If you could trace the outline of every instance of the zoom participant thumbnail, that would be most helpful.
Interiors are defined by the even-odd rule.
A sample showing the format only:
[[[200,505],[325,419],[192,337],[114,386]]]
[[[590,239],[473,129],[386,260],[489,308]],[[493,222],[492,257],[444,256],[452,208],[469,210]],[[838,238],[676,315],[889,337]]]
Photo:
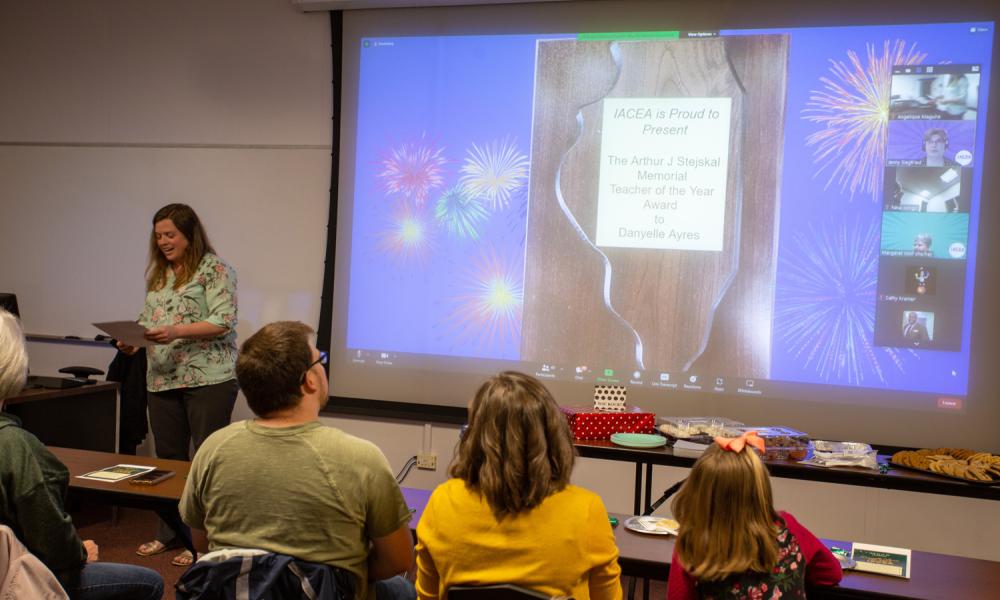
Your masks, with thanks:
[[[880,260],[878,295],[876,309],[875,344],[881,346],[918,348],[957,351],[961,349],[966,263],[962,261],[907,257],[884,257]]]
[[[886,155],[886,166],[969,167],[973,162],[973,152],[975,148],[975,121],[930,121],[898,120],[889,122]]]
[[[976,120],[980,78],[980,65],[930,65],[926,66],[893,66],[890,101],[890,120]]]
[[[896,212],[890,211],[882,214],[881,253],[883,260],[887,257],[914,257],[959,260],[964,270],[967,248],[969,217],[967,213]]]
[[[891,211],[921,212],[930,213],[969,213],[972,183],[972,169],[957,166],[941,167],[908,167],[894,166],[886,167],[884,197],[884,210]]]

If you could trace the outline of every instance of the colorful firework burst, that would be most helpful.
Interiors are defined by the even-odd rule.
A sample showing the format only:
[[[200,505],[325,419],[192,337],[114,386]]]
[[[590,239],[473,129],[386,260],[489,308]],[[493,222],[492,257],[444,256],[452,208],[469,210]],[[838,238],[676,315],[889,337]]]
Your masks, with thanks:
[[[484,197],[495,210],[506,208],[513,192],[522,187],[527,179],[529,163],[528,158],[519,152],[515,142],[506,139],[494,141],[482,147],[473,144],[461,169],[460,184],[471,197]]]
[[[473,261],[459,285],[460,292],[452,299],[456,307],[449,316],[449,329],[461,340],[474,339],[480,348],[501,349],[505,344],[516,343],[520,336],[523,302],[522,266],[514,261],[503,258],[494,248],[487,248]]]
[[[432,229],[426,218],[419,212],[404,205],[395,211],[389,218],[389,223],[387,228],[378,234],[378,249],[382,252],[403,262],[415,261],[423,265],[432,244]]]
[[[479,199],[471,196],[459,185],[444,192],[438,200],[435,207],[435,218],[441,223],[452,233],[460,237],[468,237],[474,240],[479,238],[478,226],[488,218],[488,212]]]
[[[831,60],[830,77],[820,77],[824,89],[812,91],[803,118],[825,127],[806,137],[806,145],[814,147],[814,162],[819,165],[818,174],[830,168],[830,174],[826,187],[836,182],[842,191],[849,190],[852,200],[856,192],[869,194],[875,200],[881,190],[889,114],[892,71],[893,66],[919,64],[926,58],[926,54],[917,52],[915,46],[900,40],[891,43],[887,40],[883,42],[882,55],[877,55],[875,44],[867,44],[867,64],[863,63],[860,57],[853,51],[847,51],[848,62]]]
[[[781,253],[779,271],[783,274],[778,283],[775,317],[775,332],[786,341],[791,352],[807,368],[815,370],[824,380],[860,385],[870,373],[884,386],[886,382],[883,359],[903,372],[901,350],[873,345],[877,288],[880,224],[876,221],[865,224],[859,219],[857,223],[835,222],[812,223],[792,238],[791,247]]]
[[[434,148],[426,144],[422,142],[404,143],[391,149],[381,161],[381,170],[376,177],[381,179],[385,189],[389,194],[400,195],[405,199],[412,200],[418,206],[422,205],[432,190],[442,185],[444,180],[443,173],[447,161],[443,155],[444,147]]]

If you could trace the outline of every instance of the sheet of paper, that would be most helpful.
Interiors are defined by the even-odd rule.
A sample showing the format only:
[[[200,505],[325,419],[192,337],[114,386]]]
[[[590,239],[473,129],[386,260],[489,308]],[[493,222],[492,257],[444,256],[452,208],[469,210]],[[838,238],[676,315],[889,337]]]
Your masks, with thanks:
[[[146,330],[143,326],[134,321],[116,321],[112,322],[93,323],[93,325],[111,337],[128,345],[139,347],[146,347],[154,345],[155,343],[145,338],[144,334]]]
[[[124,464],[120,464],[77,476],[77,478],[101,481],[112,482],[132,477],[154,470],[154,466],[148,466]]]
[[[709,446],[705,444],[699,444],[682,440],[677,440],[673,446],[673,452],[675,456],[694,457],[699,457]]]
[[[852,557],[856,563],[856,570],[907,578],[910,579],[911,553],[910,549],[858,543],[854,543],[852,549]]]

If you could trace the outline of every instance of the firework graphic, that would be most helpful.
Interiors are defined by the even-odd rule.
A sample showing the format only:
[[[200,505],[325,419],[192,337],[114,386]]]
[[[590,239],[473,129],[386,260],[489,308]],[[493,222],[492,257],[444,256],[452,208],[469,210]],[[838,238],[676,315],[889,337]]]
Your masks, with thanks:
[[[459,283],[458,293],[452,298],[455,307],[448,319],[448,328],[456,338],[463,341],[471,339],[476,341],[480,349],[499,349],[508,344],[517,342],[520,336],[523,305],[522,265],[503,257],[493,248],[487,247],[471,264]]]
[[[488,218],[488,211],[479,199],[471,196],[459,185],[444,192],[438,200],[435,207],[435,216],[438,222],[444,225],[449,232],[459,237],[467,237],[475,240],[479,238],[480,233],[478,227]]]
[[[811,91],[807,107],[803,111],[803,118],[824,127],[806,137],[806,145],[813,147],[814,162],[819,166],[816,175],[829,170],[826,188],[835,183],[844,191],[849,191],[852,200],[856,193],[868,194],[876,200],[881,189],[887,134],[892,71],[892,66],[920,64],[927,54],[917,52],[915,46],[900,40],[892,42],[885,40],[879,55],[874,44],[867,44],[867,60],[863,61],[854,51],[847,51],[848,61],[831,60],[830,75],[819,78],[823,89]]]
[[[389,219],[388,227],[378,234],[378,249],[389,256],[405,263],[414,261],[422,265],[425,261],[432,244],[432,230],[431,225],[426,218],[419,212],[404,205],[393,212]]]
[[[526,156],[520,153],[515,143],[505,139],[501,141],[494,141],[482,147],[473,144],[461,169],[460,184],[471,197],[483,197],[495,210],[506,208],[511,198],[512,193],[522,187],[527,179],[529,162]]]
[[[783,339],[796,359],[808,369],[814,370],[823,380],[858,385],[872,377],[883,385],[887,384],[884,368],[890,365],[902,371],[904,366],[900,349],[873,346],[877,290],[880,226],[878,220],[866,224],[860,219],[850,224],[840,220],[814,222],[795,234],[788,249],[781,252],[779,270],[782,275],[778,281],[774,332]]]
[[[407,200],[412,200],[418,207],[423,204],[432,190],[442,185],[443,181],[444,168],[447,162],[443,155],[444,147],[435,148],[422,142],[404,143],[391,149],[381,161],[381,170],[377,175],[388,194],[401,196]]]

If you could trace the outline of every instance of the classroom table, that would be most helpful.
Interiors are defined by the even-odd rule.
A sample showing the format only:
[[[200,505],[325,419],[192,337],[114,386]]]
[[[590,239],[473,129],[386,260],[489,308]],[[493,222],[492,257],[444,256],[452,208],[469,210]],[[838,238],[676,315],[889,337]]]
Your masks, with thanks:
[[[177,508],[190,466],[188,462],[55,447],[50,447],[53,454],[67,466],[70,472],[70,489],[72,493],[115,504],[150,509]],[[913,550],[911,580],[848,570],[839,587],[810,589],[809,597],[838,599],[849,598],[876,599],[901,598],[992,598],[1000,587],[1000,562],[988,561]],[[675,537],[643,534],[626,529],[623,523],[631,515],[614,514],[619,523],[614,529],[623,575],[666,581]],[[176,476],[154,486],[142,486],[119,482],[105,482],[80,479],[75,476],[120,463],[142,464],[175,471]],[[415,530],[431,493],[427,490],[402,487],[404,498],[415,514],[409,525]],[[823,540],[829,546],[851,547],[849,542]]]
[[[991,561],[918,551],[912,551],[911,579],[906,579],[851,570],[845,571],[840,585],[832,587],[811,587],[808,592],[808,598],[831,599],[950,598],[977,599],[995,598],[1000,585],[1000,563]],[[675,537],[637,533],[625,528],[624,524],[629,515],[616,514],[620,524],[615,528],[616,543],[620,552],[620,564],[624,574],[654,580],[667,581]],[[825,545],[850,549],[851,542],[821,539]]]
[[[828,468],[806,465],[794,460],[773,460],[765,462],[772,477],[806,480],[858,486],[996,500],[1000,500],[1000,485],[986,485],[955,480],[911,470],[891,467],[886,474],[873,470],[856,467],[840,467]],[[581,457],[634,463],[635,469],[635,490],[633,511],[637,514],[646,514],[654,502],[652,496],[652,469],[654,465],[691,468],[699,455],[682,451],[675,452],[673,448],[665,447],[646,449],[635,449],[618,446],[607,440],[575,441],[574,445]],[[890,455],[878,455],[879,463],[888,463]]]
[[[121,506],[153,510],[180,536],[185,548],[194,552],[193,541],[180,519],[177,509],[190,468],[190,462],[186,461],[163,459],[145,456],[138,456],[50,446],[49,450],[70,470],[69,492],[73,497]],[[173,471],[176,475],[154,485],[138,485],[129,483],[127,479],[113,482],[82,479],[77,476],[119,464],[135,464]]]
[[[68,468],[70,474],[69,487],[70,493],[77,498],[128,507],[153,510],[181,535],[187,549],[194,551],[192,541],[184,533],[178,518],[177,509],[189,473],[191,462],[185,461],[49,446],[49,450]],[[82,479],[77,476],[119,464],[135,464],[173,471],[175,476],[154,485],[141,485],[131,484],[126,480],[111,482]],[[401,488],[406,502],[413,512],[412,524],[414,529],[422,514],[431,491],[412,488]]]

